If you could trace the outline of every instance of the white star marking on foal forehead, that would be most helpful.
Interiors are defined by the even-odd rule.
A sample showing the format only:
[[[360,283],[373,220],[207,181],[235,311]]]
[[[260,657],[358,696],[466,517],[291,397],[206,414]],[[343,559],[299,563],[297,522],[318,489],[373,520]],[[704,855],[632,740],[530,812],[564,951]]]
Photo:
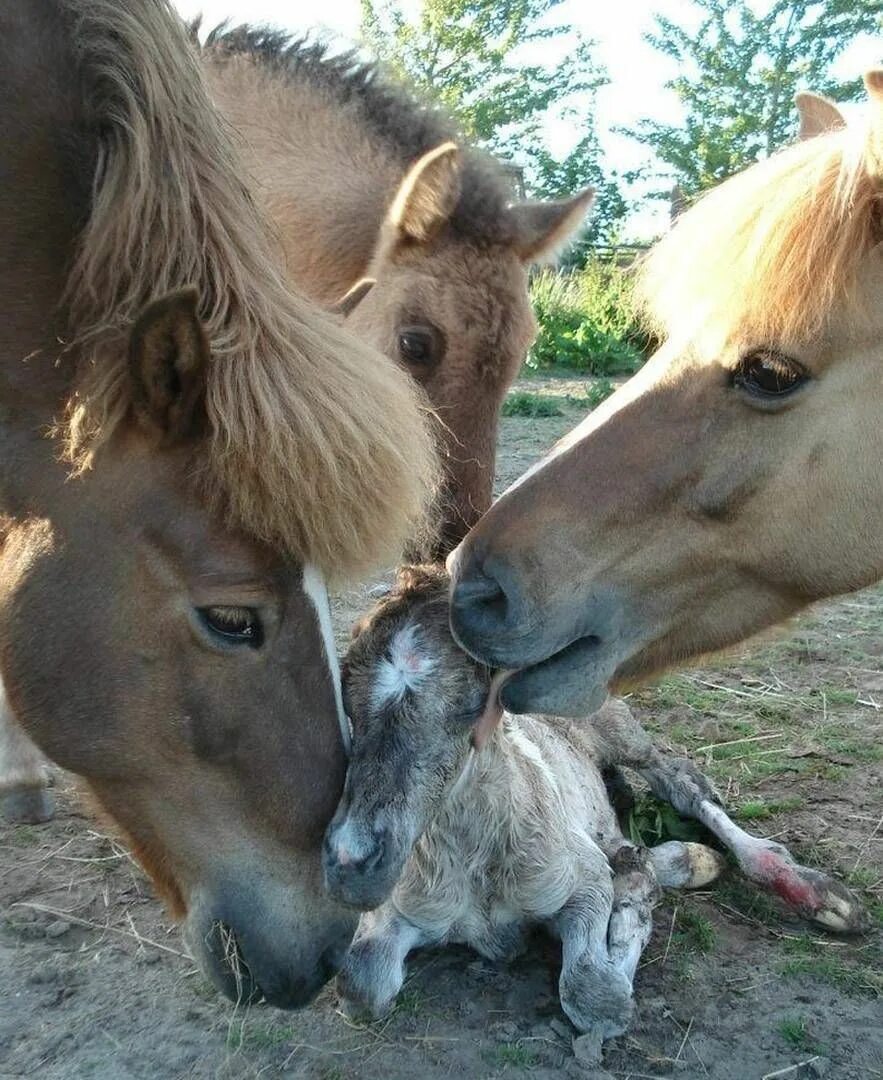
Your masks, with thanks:
[[[386,655],[378,661],[375,671],[373,698],[374,707],[379,708],[400,700],[408,690],[415,691],[419,689],[422,682],[435,668],[437,662],[426,650],[426,645],[421,639],[419,624],[410,624],[395,633],[390,643]]]

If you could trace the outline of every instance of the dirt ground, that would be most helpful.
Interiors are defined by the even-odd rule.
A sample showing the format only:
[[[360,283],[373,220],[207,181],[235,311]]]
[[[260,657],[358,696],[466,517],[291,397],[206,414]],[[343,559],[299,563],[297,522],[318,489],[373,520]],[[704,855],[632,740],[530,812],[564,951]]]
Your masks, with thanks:
[[[507,967],[495,967],[464,950],[430,951],[412,957],[409,980],[392,1018],[368,1027],[353,1026],[337,1012],[332,987],[310,1009],[291,1015],[262,1006],[242,1011],[219,999],[186,955],[181,940],[125,851],[80,809],[69,782],[58,780],[59,814],[45,827],[0,827],[0,1077],[192,1078],[291,1075],[321,1080],[524,1077],[688,1077],[740,1080],[826,1076],[835,1080],[883,1077],[883,732],[883,588],[825,605],[774,637],[715,665],[669,677],[631,699],[644,721],[709,769],[745,826],[788,843],[804,861],[835,869],[865,896],[876,930],[857,941],[844,941],[813,934],[731,873],[702,895],[669,895],[658,910],[655,933],[636,980],[637,1013],[629,1033],[607,1045],[602,1066],[586,1066],[574,1056],[571,1030],[556,1001],[557,948],[539,937],[527,955]],[[504,420],[499,483],[506,485],[581,416],[584,382],[530,381],[521,388],[554,398],[561,415]],[[631,820],[648,837],[665,826],[652,807],[640,800]],[[341,634],[365,600],[353,592],[334,604]]]

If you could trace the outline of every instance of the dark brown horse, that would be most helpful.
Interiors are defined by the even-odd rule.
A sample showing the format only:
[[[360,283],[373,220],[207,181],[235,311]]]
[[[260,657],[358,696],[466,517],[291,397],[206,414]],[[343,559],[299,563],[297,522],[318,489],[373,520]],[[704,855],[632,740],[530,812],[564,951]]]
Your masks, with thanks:
[[[287,289],[223,126],[210,104],[185,31],[165,0],[8,0],[0,9],[0,515],[0,671],[18,728],[63,767],[81,775],[100,804],[117,821],[173,911],[186,917],[192,948],[215,982],[232,996],[262,994],[280,1006],[304,1003],[331,972],[354,927],[352,916],[323,895],[319,855],[322,834],[340,793],[345,764],[339,691],[323,578],[388,558],[417,525],[432,469],[430,443],[411,384],[392,363],[372,354]]]
[[[446,554],[490,505],[500,406],[536,332],[527,294],[527,268],[562,246],[583,221],[592,198],[590,191],[560,202],[514,204],[507,178],[491,159],[464,144],[450,121],[370,65],[347,55],[336,57],[277,32],[244,28],[211,33],[202,57],[216,104],[237,129],[258,196],[276,227],[289,274],[296,287],[326,306],[338,304],[354,333],[400,363],[425,389],[438,417],[437,436],[447,479],[435,517],[439,532],[435,553]]]
[[[883,577],[883,227],[883,70],[866,76],[871,102],[870,125],[847,130],[832,104],[802,94],[802,141],[724,183],[685,214],[650,258],[644,290],[669,340],[641,372],[555,448],[550,457],[501,498],[457,552],[453,628],[462,644],[484,662],[521,670],[503,688],[503,699],[511,709],[581,715],[603,696],[607,683],[617,687],[704,653],[723,648],[790,616],[816,600],[869,585]]]

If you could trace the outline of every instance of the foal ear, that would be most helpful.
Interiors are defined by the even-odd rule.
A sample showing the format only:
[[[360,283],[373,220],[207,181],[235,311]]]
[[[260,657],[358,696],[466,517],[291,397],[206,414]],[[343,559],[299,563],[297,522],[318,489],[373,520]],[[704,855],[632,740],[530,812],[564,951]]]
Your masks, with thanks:
[[[197,313],[198,295],[195,288],[186,288],[155,301],[143,310],[132,329],[129,345],[129,366],[133,411],[143,428],[164,442],[178,441],[198,433],[204,418],[205,376],[210,356],[210,349]]]
[[[344,317],[349,316],[367,295],[376,283],[375,278],[365,277],[357,282],[333,305],[329,309],[330,313]]]
[[[840,129],[846,126],[845,119],[835,103],[824,97],[810,92],[801,92],[795,95],[795,103],[797,107],[800,121],[799,134],[799,140],[805,140],[821,134]]]
[[[461,153],[455,143],[448,142],[427,153],[414,164],[404,178],[389,209],[387,222],[394,232],[395,239],[425,243],[431,241],[452,215],[460,196]]]
[[[510,210],[516,226],[515,247],[522,261],[527,264],[550,259],[567,243],[582,225],[595,199],[595,189],[587,188],[572,198],[558,201],[521,203],[513,205]]]

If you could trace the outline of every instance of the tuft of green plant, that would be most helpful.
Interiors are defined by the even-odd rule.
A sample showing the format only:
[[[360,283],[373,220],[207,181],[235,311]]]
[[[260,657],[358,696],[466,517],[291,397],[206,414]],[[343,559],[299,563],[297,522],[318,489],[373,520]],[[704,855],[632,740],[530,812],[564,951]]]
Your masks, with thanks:
[[[648,345],[646,336],[640,327],[633,298],[633,276],[630,271],[611,263],[593,260],[576,273],[560,274],[550,270],[542,271],[531,280],[530,295],[539,328],[538,336],[528,355],[526,366],[533,371],[559,367],[601,375],[635,372],[643,362]]]
[[[763,820],[781,812],[786,812],[800,808],[805,801],[799,797],[791,797],[778,800],[768,801],[761,798],[747,800],[736,809],[735,815],[737,819],[746,821]]]
[[[503,1043],[495,1049],[494,1054],[495,1063],[502,1068],[512,1067],[521,1068],[528,1068],[534,1065],[536,1060],[531,1052],[518,1043]]]
[[[674,937],[678,943],[688,951],[704,955],[710,953],[715,945],[715,930],[709,919],[700,913],[686,906],[679,909]]]
[[[255,1050],[269,1049],[293,1042],[297,1037],[297,1030],[291,1025],[276,1025],[270,1022],[247,1022],[243,1019],[231,1024],[228,1030],[226,1042],[227,1048],[234,1051],[242,1049]]]
[[[883,973],[876,964],[852,964],[840,950],[835,950],[826,942],[820,942],[808,936],[785,939],[784,946],[787,957],[780,967],[781,974],[792,976],[807,975],[817,981],[823,981],[835,986],[847,993],[883,996]]]
[[[562,414],[555,397],[548,395],[543,395],[527,391],[516,390],[509,393],[503,403],[502,410],[502,415],[506,417],[521,417],[532,418],[561,416]]]
[[[810,1053],[820,1052],[820,1046],[815,1042],[810,1033],[808,1019],[804,1017],[790,1017],[782,1020],[778,1026],[779,1034],[795,1049]]]
[[[642,792],[636,796],[634,805],[629,811],[626,823],[631,842],[638,845],[649,847],[671,840],[707,842],[709,835],[702,825],[693,820],[681,818],[670,804],[661,801],[651,794]]]

